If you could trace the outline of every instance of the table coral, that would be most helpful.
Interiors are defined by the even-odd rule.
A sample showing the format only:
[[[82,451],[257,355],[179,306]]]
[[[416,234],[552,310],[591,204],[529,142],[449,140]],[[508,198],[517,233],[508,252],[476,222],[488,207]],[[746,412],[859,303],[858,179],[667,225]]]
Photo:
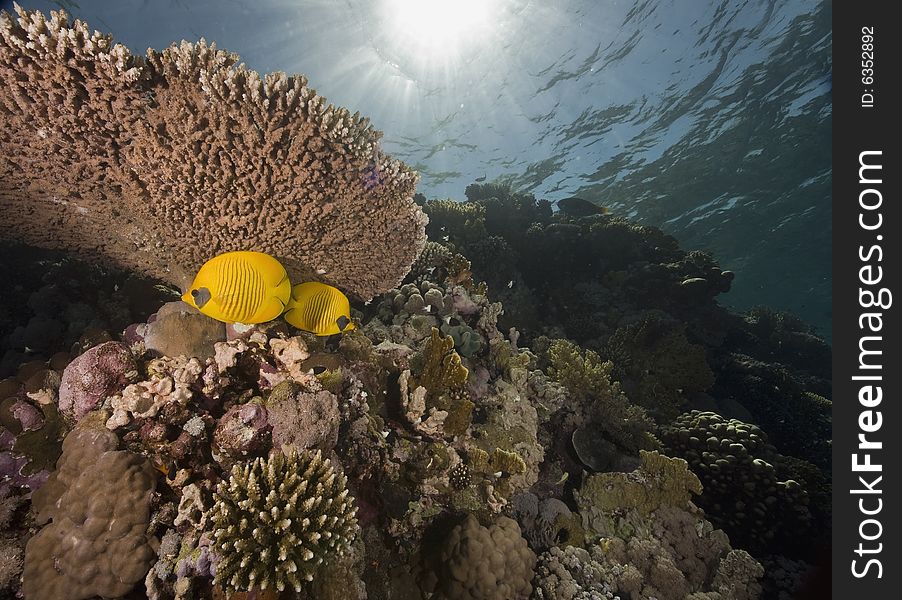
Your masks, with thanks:
[[[9,84],[0,89],[0,106],[6,122],[0,133],[0,152],[6,158],[0,167],[0,233],[32,245],[64,249],[184,286],[203,263],[217,253],[239,249],[264,251],[280,259],[294,281],[317,276],[365,300],[398,284],[425,244],[426,217],[412,199],[418,175],[404,164],[383,154],[377,145],[381,135],[361,115],[330,105],[309,86],[305,77],[280,73],[261,75],[239,64],[239,57],[201,41],[177,45],[139,57],[79,20],[71,22],[63,11],[49,17],[17,8],[17,16],[0,16],[0,78]]]

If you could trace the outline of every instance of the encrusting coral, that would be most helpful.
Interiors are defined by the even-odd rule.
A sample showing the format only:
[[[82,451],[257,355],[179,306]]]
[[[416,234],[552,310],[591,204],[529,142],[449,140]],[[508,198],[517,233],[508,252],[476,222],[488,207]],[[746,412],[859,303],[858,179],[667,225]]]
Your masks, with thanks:
[[[228,481],[223,483],[216,492],[215,503],[208,516],[219,561],[216,570],[216,582],[230,590],[278,589],[290,588],[300,592],[305,581],[311,581],[323,560],[346,554],[357,532],[356,506],[346,487],[346,477],[337,473],[320,451],[299,453],[295,451],[287,455],[276,452],[267,459],[257,458],[252,463],[234,466]]]
[[[238,63],[238,57],[201,41],[148,52],[146,58],[131,55],[124,46],[57,11],[49,18],[17,8],[18,17],[0,14],[0,77],[6,83],[0,91],[0,105],[5,125],[0,131],[0,207],[0,232],[32,245],[64,249],[181,285],[211,256],[229,250],[260,250],[279,258],[294,279],[319,277],[365,300],[398,284],[425,244],[426,217],[412,199],[417,177],[412,170],[378,150],[379,133],[361,116],[328,104],[300,77],[277,73],[262,76]]]

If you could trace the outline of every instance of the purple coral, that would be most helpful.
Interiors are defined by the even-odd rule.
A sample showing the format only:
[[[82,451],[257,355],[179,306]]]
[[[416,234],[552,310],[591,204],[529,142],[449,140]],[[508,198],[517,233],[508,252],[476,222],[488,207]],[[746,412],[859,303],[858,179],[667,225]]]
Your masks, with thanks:
[[[127,373],[136,368],[134,358],[126,345],[118,342],[106,342],[90,349],[70,363],[63,373],[59,395],[59,406],[60,412],[72,418],[79,420],[102,403],[106,397],[123,389],[129,382]]]

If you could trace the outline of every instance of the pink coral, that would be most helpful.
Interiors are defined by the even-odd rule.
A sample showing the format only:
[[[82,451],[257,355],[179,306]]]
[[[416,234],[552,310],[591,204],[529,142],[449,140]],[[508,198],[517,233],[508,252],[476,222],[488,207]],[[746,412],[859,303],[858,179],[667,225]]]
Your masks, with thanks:
[[[117,342],[106,342],[90,349],[70,363],[63,373],[59,394],[59,408],[61,413],[78,420],[101,404],[107,396],[117,393],[129,383],[128,372],[136,369],[135,361],[129,349],[125,344]]]

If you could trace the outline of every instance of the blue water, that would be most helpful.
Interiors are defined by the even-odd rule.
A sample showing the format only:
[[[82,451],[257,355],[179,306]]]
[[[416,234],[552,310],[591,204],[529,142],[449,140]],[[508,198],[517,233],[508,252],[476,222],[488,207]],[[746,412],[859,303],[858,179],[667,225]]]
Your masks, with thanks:
[[[367,115],[385,134],[384,150],[417,168],[423,176],[419,190],[429,197],[464,198],[463,189],[477,178],[506,183],[549,199],[578,195],[675,235],[687,249],[710,249],[723,267],[737,271],[733,289],[722,301],[740,308],[760,304],[792,310],[829,338],[831,317],[831,3],[813,1],[591,1],[486,0],[483,2],[421,3],[420,10],[395,0],[150,0],[21,2],[26,8],[49,10],[61,5],[137,52],[203,37],[239,54],[249,67],[262,71],[283,70],[308,75],[312,86],[331,101]],[[422,13],[422,4],[435,4],[439,14]]]

